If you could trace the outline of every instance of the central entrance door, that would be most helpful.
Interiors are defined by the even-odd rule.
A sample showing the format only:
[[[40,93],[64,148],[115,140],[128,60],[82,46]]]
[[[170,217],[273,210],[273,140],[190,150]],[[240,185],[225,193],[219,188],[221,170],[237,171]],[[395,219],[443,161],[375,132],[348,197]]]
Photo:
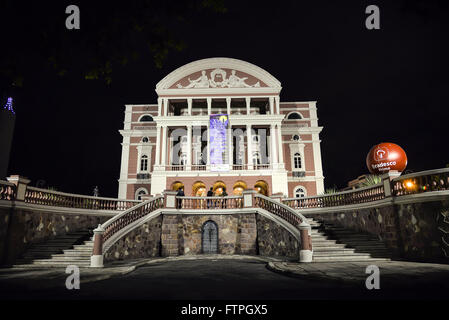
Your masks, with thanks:
[[[202,228],[202,252],[205,254],[213,254],[218,253],[218,227],[216,223],[212,221],[209,221],[205,222]]]

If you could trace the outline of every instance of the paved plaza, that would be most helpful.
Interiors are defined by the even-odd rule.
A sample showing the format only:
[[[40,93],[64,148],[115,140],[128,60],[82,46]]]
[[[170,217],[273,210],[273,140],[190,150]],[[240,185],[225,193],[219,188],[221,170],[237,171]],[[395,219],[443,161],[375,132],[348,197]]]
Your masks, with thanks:
[[[243,299],[291,300],[304,299],[360,299],[364,300],[379,299],[449,299],[449,265],[393,261],[379,261],[377,265],[380,270],[380,290],[367,290],[365,284],[367,262],[314,263],[306,264],[282,261],[278,259],[252,256],[228,256],[213,255],[209,256],[189,256],[122,262],[103,269],[81,268],[81,284],[79,290],[66,290],[65,283],[67,276],[64,269],[56,268],[0,269],[0,296],[1,300],[34,299],[67,299],[71,300],[110,299],[188,300]]]

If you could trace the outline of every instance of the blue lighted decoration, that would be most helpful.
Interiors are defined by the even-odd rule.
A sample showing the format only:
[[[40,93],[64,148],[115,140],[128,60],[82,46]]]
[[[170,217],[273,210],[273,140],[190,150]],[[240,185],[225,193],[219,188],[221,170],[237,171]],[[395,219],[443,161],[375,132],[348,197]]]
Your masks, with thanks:
[[[15,113],[13,109],[13,99],[12,97],[8,97],[7,100],[6,104],[4,105],[4,109],[5,109],[12,112],[14,115]]]
[[[227,114],[218,114],[214,115],[210,115],[210,127],[209,156],[211,167],[211,171],[225,171],[229,170],[229,165],[226,159],[227,131],[228,127],[229,119]]]

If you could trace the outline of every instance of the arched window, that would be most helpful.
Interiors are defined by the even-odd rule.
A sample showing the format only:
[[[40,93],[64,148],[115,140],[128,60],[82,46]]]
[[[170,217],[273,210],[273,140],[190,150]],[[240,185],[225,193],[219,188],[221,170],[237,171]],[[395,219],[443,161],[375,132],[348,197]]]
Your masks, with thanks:
[[[297,198],[302,198],[306,196],[306,191],[304,187],[297,187],[294,192],[294,196]]]
[[[301,115],[300,114],[296,112],[291,112],[293,113],[289,114],[287,119],[290,120],[298,120],[302,119]]]
[[[143,137],[142,142],[144,143],[148,143],[149,141],[148,137]]]
[[[152,122],[153,120],[152,116],[148,115],[145,115],[141,117],[139,121],[142,122]]]
[[[140,171],[147,171],[148,169],[148,156],[146,155],[142,155],[141,158],[140,167]]]
[[[295,169],[299,169],[302,168],[302,164],[301,157],[300,153],[295,153],[294,158],[294,167]]]
[[[135,199],[137,200],[141,200],[141,196],[143,195],[147,195],[148,193],[147,189],[143,188],[139,188],[136,192],[135,195]]]

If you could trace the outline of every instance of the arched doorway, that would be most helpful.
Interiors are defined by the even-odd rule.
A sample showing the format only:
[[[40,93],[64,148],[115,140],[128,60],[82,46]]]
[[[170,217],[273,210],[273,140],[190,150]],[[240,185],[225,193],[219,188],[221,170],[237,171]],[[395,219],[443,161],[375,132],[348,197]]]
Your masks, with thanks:
[[[196,197],[204,197],[207,195],[206,186],[203,182],[199,181],[198,181],[194,183],[192,189],[192,195]],[[205,208],[205,200],[201,199],[195,199],[193,205],[196,208]]]
[[[206,190],[206,186],[203,182],[199,181],[198,181],[194,183],[192,187],[192,195],[197,197],[206,196],[207,192]]]
[[[233,195],[237,196],[241,196],[243,191],[248,188],[245,182],[241,181],[238,181],[234,184],[233,189]]]
[[[218,253],[218,227],[216,223],[210,220],[204,223],[202,229],[202,253],[207,254],[214,254]]]
[[[221,181],[218,181],[214,183],[213,188],[214,196],[220,196],[226,188],[226,187],[225,183]]]
[[[175,191],[176,191],[182,187],[183,188],[184,188],[184,184],[182,182],[178,181],[174,182],[173,181],[171,189]]]
[[[254,186],[254,188],[257,192],[266,196],[268,196],[268,185],[265,181],[261,180],[258,180]]]

